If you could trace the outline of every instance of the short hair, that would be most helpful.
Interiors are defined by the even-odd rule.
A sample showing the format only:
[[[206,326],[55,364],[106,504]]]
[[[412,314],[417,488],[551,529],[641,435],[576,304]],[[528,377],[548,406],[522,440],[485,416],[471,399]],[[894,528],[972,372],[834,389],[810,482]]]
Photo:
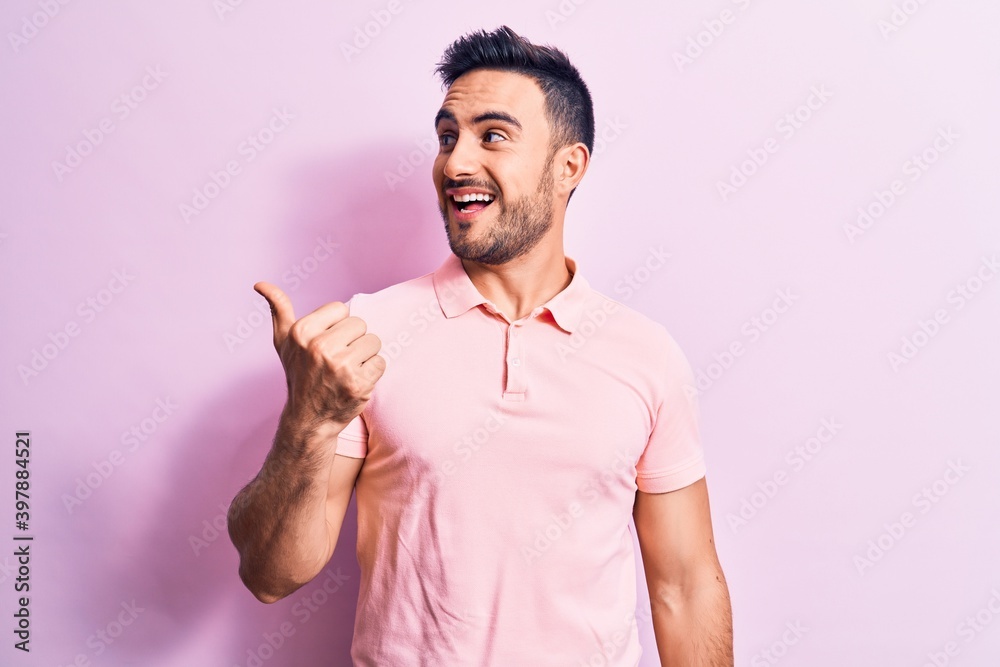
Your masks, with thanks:
[[[582,141],[593,154],[595,131],[593,103],[589,90],[578,71],[564,52],[554,47],[533,44],[504,25],[491,32],[479,30],[459,38],[448,47],[435,71],[440,74],[445,85],[449,87],[461,76],[473,70],[486,69],[514,72],[528,76],[538,84],[545,96],[545,107],[549,122],[553,130],[552,149]]]

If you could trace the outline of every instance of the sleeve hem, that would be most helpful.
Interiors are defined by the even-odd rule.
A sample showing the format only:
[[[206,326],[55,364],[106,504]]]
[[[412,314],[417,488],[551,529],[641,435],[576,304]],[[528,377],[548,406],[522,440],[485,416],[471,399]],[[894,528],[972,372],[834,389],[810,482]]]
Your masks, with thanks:
[[[367,453],[367,444],[364,440],[340,433],[337,438],[336,454],[353,458],[365,458]]]
[[[638,474],[636,481],[638,490],[647,493],[665,493],[683,488],[705,477],[707,471],[703,456],[699,454],[686,462],[665,471],[651,474]]]

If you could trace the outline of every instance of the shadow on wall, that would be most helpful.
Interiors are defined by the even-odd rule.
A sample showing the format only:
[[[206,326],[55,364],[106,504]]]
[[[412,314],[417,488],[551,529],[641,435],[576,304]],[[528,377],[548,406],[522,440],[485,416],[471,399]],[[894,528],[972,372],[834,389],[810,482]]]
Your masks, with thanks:
[[[225,511],[238,490],[257,473],[271,444],[285,396],[284,376],[272,346],[269,325],[247,342],[267,349],[274,366],[267,372],[231,378],[228,388],[202,407],[189,432],[164,445],[172,450],[171,467],[162,472],[170,501],[154,511],[134,559],[135,567],[121,574],[120,585],[146,604],[143,621],[113,651],[119,664],[150,664],[190,655],[200,645],[226,666],[348,664],[359,583],[359,570],[356,558],[356,510],[353,498],[332,560],[317,578],[286,599],[269,606],[259,602],[245,589],[237,574],[238,558],[225,529]],[[274,224],[275,251],[285,255],[274,266],[290,266],[303,259],[301,252],[321,236],[339,244],[332,260],[324,262],[290,294],[299,318],[322,303],[377,289],[434,270],[449,252],[431,183],[429,160],[390,191],[385,174],[399,163],[399,149],[366,152],[364,158],[306,164],[291,173],[288,187],[289,215]],[[260,276],[287,289],[278,277]],[[220,340],[220,355],[228,352]]]

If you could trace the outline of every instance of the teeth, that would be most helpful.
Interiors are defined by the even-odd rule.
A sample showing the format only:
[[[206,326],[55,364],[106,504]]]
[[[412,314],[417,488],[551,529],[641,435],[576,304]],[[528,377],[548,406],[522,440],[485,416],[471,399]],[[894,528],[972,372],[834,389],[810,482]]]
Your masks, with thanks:
[[[457,202],[482,201],[491,201],[494,199],[493,195],[482,193],[469,193],[471,194],[459,195],[454,195],[453,200]]]

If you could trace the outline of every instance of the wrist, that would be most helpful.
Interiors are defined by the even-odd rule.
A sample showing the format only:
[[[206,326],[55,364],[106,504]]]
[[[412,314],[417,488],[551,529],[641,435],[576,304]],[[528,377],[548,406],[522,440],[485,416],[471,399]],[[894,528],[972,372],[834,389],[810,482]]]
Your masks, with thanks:
[[[319,415],[312,411],[304,409],[297,409],[289,399],[285,405],[280,416],[279,427],[297,435],[299,439],[322,440],[335,438],[347,425]]]
[[[325,455],[328,451],[331,456],[335,452],[336,439],[345,426],[328,419],[321,419],[314,416],[297,414],[286,405],[280,417],[277,432],[276,444],[283,445],[283,449],[304,456]]]

